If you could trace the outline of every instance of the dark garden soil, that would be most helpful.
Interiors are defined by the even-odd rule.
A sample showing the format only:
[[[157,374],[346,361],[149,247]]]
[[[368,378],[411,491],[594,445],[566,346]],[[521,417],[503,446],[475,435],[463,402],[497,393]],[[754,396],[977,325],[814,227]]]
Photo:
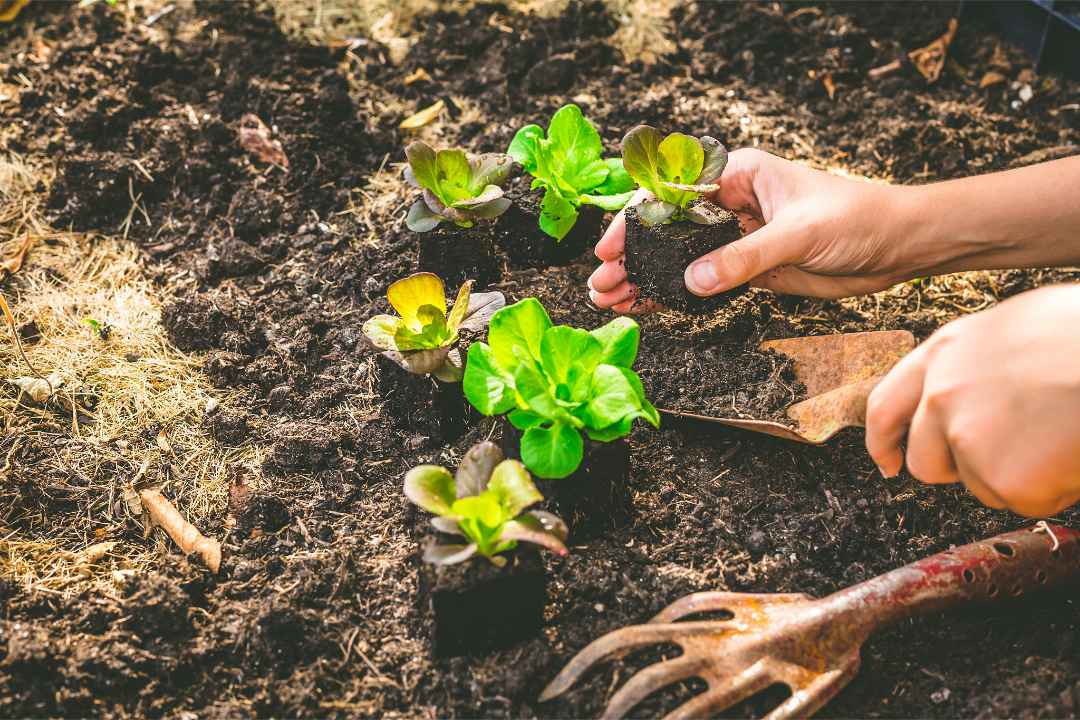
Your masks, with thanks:
[[[828,593],[934,552],[1030,524],[1016,515],[984,508],[959,486],[924,486],[906,475],[883,481],[864,451],[862,431],[848,430],[821,448],[665,417],[659,431],[641,423],[628,437],[633,461],[620,510],[570,539],[567,558],[544,554],[548,577],[543,631],[507,650],[453,658],[435,656],[427,611],[419,605],[419,529],[428,519],[400,494],[403,471],[424,461],[449,465],[473,443],[498,433],[497,421],[470,416],[456,430],[437,416],[445,388],[388,371],[360,339],[363,320],[388,309],[384,290],[416,267],[417,242],[401,223],[407,202],[367,221],[356,210],[378,191],[364,179],[404,156],[392,96],[417,109],[450,98],[451,121],[440,141],[473,151],[502,150],[525,121],[545,125],[561,103],[575,100],[596,122],[610,152],[634,123],[717,138],[731,149],[748,146],[908,183],[944,179],[1072,154],[1080,142],[1078,85],[1034,74],[1031,60],[1007,45],[991,65],[998,42],[989,26],[961,26],[942,80],[930,86],[912,70],[873,84],[865,73],[939,37],[956,8],[951,3],[703,4],[675,8],[669,30],[679,49],[652,64],[626,57],[606,41],[618,27],[601,2],[588,2],[545,20],[494,4],[418,19],[418,41],[401,67],[373,40],[333,50],[286,41],[270,17],[243,3],[182,4],[148,29],[102,3],[40,16],[38,34],[57,44],[46,64],[14,56],[2,79],[19,92],[1,108],[5,147],[59,171],[53,187],[40,189],[56,226],[123,234],[122,225],[145,253],[147,272],[171,294],[163,320],[177,348],[206,353],[206,373],[240,397],[206,424],[221,443],[253,442],[269,448],[260,472],[271,499],[252,505],[217,577],[179,555],[164,556],[155,570],[130,579],[121,599],[93,590],[71,598],[23,589],[0,577],[0,712],[1,716],[410,717],[595,717],[614,686],[662,650],[607,665],[555,702],[537,703],[541,689],[576,651],[606,631],[640,622],[687,592],[703,589]],[[1080,596],[1027,601],[1002,614],[956,612],[908,621],[869,640],[859,675],[822,712],[833,717],[1073,717],[1080,699]],[[795,390],[784,366],[767,355],[745,365],[743,349],[763,339],[824,332],[907,328],[923,339],[946,319],[1043,283],[1076,277],[1040,271],[983,273],[953,293],[942,279],[857,301],[816,301],[752,291],[715,316],[692,318],[672,313],[645,318],[638,367],[657,406],[696,407],[690,397],[775,412]],[[39,515],[104,526],[95,495],[51,493],[53,447],[27,438],[4,471],[4,532],[40,533]],[[531,268],[509,263],[497,284],[512,301],[537,295],[557,322],[595,329],[612,317],[588,305],[585,281],[596,262],[586,252],[563,265]],[[237,142],[239,120],[256,113],[283,143],[290,171],[252,164]],[[634,715],[659,717],[702,686],[691,682],[649,698]],[[836,101],[807,72],[825,68],[836,82]],[[777,697],[738,706],[733,715],[760,716]],[[1014,82],[1034,88],[1032,101],[1013,110]],[[977,81],[992,68],[1007,81],[980,91]],[[227,509],[201,528],[221,539]],[[402,77],[425,67],[434,80],[404,85]],[[452,97],[468,98],[478,113],[464,114]],[[140,531],[112,539],[143,544]],[[174,292],[180,271],[195,280]],[[4,42],[29,43],[12,31]]]

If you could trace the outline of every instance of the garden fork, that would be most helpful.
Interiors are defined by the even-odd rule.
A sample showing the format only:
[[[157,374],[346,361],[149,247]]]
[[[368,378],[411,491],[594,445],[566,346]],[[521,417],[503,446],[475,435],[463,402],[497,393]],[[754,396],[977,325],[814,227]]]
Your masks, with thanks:
[[[667,719],[709,717],[777,683],[786,685],[793,694],[766,716],[768,720],[808,717],[822,707],[858,672],[861,645],[872,632],[914,616],[961,606],[994,603],[1066,586],[1080,578],[1080,532],[1043,523],[942,552],[820,599],[800,594],[752,594],[725,592],[701,592],[681,598],[644,625],[626,627],[603,636],[580,651],[541,694],[541,702],[562,693],[594,665],[656,643],[677,643],[683,650],[682,656],[652,665],[637,673],[612,697],[602,718],[621,718],[649,694],[669,684],[694,677],[706,681],[708,689],[672,711]],[[730,619],[676,622],[689,616],[710,611],[726,611]]]

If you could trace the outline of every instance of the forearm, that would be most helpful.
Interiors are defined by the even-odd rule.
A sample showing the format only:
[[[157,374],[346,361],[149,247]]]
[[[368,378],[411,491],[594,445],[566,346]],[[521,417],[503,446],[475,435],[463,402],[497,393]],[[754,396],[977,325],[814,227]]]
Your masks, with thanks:
[[[971,270],[1058,266],[1080,264],[1080,156],[1009,171],[910,188],[897,188],[896,207],[899,266],[911,269],[913,277]]]

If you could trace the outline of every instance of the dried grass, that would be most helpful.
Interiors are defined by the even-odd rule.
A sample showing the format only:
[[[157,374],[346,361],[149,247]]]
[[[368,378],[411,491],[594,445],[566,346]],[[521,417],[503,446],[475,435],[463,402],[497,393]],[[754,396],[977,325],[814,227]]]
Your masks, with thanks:
[[[44,407],[30,401],[7,381],[0,386],[0,412],[9,431],[8,462],[1,472],[7,480],[31,481],[44,493],[45,501],[0,508],[0,565],[23,585],[66,593],[77,592],[87,583],[110,586],[119,578],[110,571],[141,568],[172,547],[159,533],[156,547],[124,541],[85,578],[75,573],[73,563],[57,553],[75,553],[92,543],[121,536],[121,524],[131,513],[119,500],[147,462],[146,479],[164,481],[165,489],[175,494],[177,506],[194,522],[220,511],[226,501],[230,464],[258,466],[261,450],[252,446],[223,452],[202,425],[203,412],[211,398],[227,405],[228,397],[213,390],[201,369],[202,361],[171,348],[160,323],[160,292],[145,280],[137,249],[119,238],[54,231],[37,215],[34,188],[44,177],[15,155],[0,161],[0,196],[5,204],[0,216],[0,251],[6,256],[22,243],[21,227],[28,228],[35,238],[26,263],[6,291],[18,324],[34,320],[42,338],[24,347],[30,360],[43,375],[58,374],[62,380],[57,395],[67,400],[66,411],[51,403]],[[7,380],[29,375],[7,330],[0,344],[0,375]],[[46,466],[23,465],[11,454],[28,444],[55,446]],[[52,516],[48,499],[61,495],[73,498],[78,509],[69,523]],[[112,328],[107,342],[98,337],[83,319],[90,317]],[[163,423],[169,450],[165,453],[150,430]],[[33,529],[35,539],[11,530],[16,527]],[[97,398],[91,408],[82,405],[87,398]]]

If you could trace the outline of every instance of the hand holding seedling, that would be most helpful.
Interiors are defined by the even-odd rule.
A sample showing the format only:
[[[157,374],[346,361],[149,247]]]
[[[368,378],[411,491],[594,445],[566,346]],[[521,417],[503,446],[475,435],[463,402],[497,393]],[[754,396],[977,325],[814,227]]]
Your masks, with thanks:
[[[949,323],[901,361],[869,396],[866,446],[885,477],[892,477],[900,471],[905,457],[901,444],[906,434],[908,471],[925,483],[963,482],[983,504],[996,508],[1006,507],[1027,516],[1051,516],[1080,500],[1080,369],[1075,359],[1080,356],[1080,285],[1062,285],[1038,289],[1011,299],[994,308]]]

